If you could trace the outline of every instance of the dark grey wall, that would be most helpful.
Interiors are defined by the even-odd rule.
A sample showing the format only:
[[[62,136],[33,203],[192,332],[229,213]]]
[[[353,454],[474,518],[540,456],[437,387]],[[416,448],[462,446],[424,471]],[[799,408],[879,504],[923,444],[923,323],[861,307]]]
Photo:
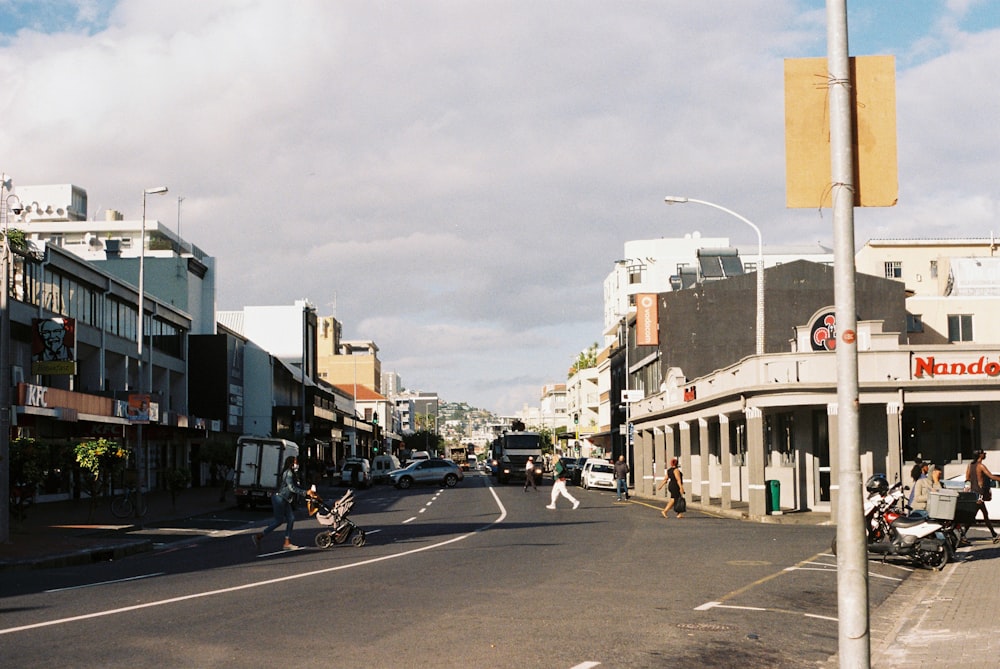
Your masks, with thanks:
[[[659,304],[660,340],[663,373],[670,367],[680,367],[688,379],[693,379],[734,363],[755,353],[756,309],[756,274],[752,274],[704,283],[690,289],[660,294]],[[832,267],[807,261],[794,261],[765,270],[765,353],[790,352],[795,327],[807,325],[810,318],[819,309],[834,305],[834,271]],[[884,320],[885,332],[899,332],[901,341],[905,341],[906,322],[905,289],[903,282],[856,273],[856,303],[858,320]]]

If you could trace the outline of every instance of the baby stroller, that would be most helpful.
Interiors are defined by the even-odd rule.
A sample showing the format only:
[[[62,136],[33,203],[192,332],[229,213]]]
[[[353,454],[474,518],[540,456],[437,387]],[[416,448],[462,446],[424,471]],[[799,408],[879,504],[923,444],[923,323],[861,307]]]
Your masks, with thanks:
[[[340,544],[351,538],[354,546],[361,547],[365,545],[366,541],[365,531],[353,523],[348,516],[354,504],[354,491],[349,489],[340,500],[330,505],[318,497],[311,497],[308,501],[308,510],[310,515],[315,515],[320,524],[330,528],[318,533],[315,538],[315,544],[320,548],[326,549],[335,544]]]

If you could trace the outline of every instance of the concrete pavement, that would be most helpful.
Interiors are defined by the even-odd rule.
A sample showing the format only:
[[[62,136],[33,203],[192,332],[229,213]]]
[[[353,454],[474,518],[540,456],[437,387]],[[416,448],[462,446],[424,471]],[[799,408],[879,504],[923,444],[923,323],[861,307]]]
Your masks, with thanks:
[[[926,666],[939,668],[991,669],[1000,665],[1000,628],[996,627],[994,617],[1000,609],[1000,544],[992,544],[985,528],[977,527],[968,532],[973,545],[960,550],[959,561],[948,565],[940,572],[918,569],[870,615],[871,666],[877,669],[897,669]],[[89,500],[53,502],[33,505],[24,521],[12,523],[11,542],[0,545],[0,585],[16,570],[59,567],[113,559],[154,548],[150,539],[136,531],[203,514],[223,513],[235,504],[231,493],[221,502],[218,488],[194,488],[183,491],[173,502],[168,492],[149,493],[149,511],[142,520],[114,518],[106,499],[91,507]],[[829,514],[788,514],[771,518],[767,522],[828,524]],[[839,667],[839,659],[835,656],[821,666]],[[701,504],[689,503],[690,511],[700,511]],[[659,504],[663,498],[649,498],[649,502]],[[738,508],[728,515],[741,518]]]

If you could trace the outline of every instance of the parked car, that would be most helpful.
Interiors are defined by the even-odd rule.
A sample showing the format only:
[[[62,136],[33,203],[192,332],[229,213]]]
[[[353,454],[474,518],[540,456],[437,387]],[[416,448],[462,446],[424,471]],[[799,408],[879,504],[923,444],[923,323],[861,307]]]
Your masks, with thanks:
[[[367,459],[361,458],[347,458],[344,463],[341,473],[341,485],[359,488],[367,488],[372,486],[372,476],[370,464]]]
[[[452,461],[438,458],[427,459],[414,461],[405,467],[389,472],[389,481],[398,488],[407,489],[416,484],[439,484],[448,487],[453,487],[465,477],[459,466]]]
[[[581,485],[581,477],[585,463],[589,458],[585,457],[581,457],[576,459],[574,468],[572,470],[572,476],[569,482],[577,486]]]
[[[581,484],[584,489],[596,488],[615,489],[616,485],[614,474],[614,469],[612,463],[606,460],[600,459],[588,458],[584,466],[581,475]]]

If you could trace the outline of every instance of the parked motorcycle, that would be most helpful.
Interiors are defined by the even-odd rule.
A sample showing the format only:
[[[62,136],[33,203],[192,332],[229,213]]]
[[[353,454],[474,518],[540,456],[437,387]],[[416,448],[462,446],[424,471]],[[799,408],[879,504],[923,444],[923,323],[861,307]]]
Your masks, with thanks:
[[[928,517],[925,512],[908,516],[903,514],[902,501],[905,489],[900,482],[890,486],[884,475],[875,475],[866,482],[867,496],[864,503],[867,549],[869,553],[882,555],[884,560],[891,555],[906,558],[922,566],[940,571],[953,556],[953,546],[947,537],[945,522]],[[836,555],[836,536],[833,543],[833,551]]]

